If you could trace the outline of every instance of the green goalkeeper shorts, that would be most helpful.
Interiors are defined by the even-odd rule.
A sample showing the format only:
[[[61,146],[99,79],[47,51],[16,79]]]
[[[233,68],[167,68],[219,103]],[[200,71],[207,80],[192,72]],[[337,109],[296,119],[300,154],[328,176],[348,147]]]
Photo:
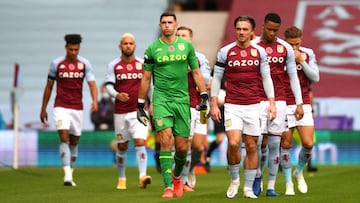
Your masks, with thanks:
[[[168,103],[155,104],[154,102],[153,107],[154,119],[155,127],[156,131],[160,131],[167,128],[172,128],[173,134],[173,135],[185,137],[189,137],[190,135],[190,121],[191,117],[190,108],[189,104],[184,103],[166,102]]]

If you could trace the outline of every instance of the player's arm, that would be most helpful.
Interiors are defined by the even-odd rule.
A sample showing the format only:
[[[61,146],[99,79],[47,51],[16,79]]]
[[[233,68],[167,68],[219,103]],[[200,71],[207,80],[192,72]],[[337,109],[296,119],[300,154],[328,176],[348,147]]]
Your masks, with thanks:
[[[206,85],[204,79],[200,70],[199,67],[198,59],[197,59],[193,45],[190,42],[189,45],[189,50],[188,59],[188,63],[191,69],[191,73],[196,85],[198,90],[200,93],[201,100],[200,104],[196,107],[196,110],[202,111],[203,110],[207,110],[208,108],[208,102],[209,98]]]
[[[137,113],[137,118],[139,121],[140,122],[146,126],[149,121],[149,118],[146,113],[144,109],[145,105],[145,103],[150,86],[151,81],[152,73],[151,71],[144,70],[143,79],[142,77],[141,82],[138,94]]]
[[[52,90],[57,73],[57,64],[53,62],[50,65],[47,82],[45,87],[44,90],[42,101],[42,103],[40,117],[41,122],[44,123],[48,121],[47,113],[46,109],[50,98],[51,96]]]
[[[260,71],[262,79],[264,89],[265,93],[266,94],[269,101],[269,106],[268,111],[270,120],[273,120],[276,116],[275,97],[273,81],[272,80],[270,71],[270,67],[267,61],[268,60],[263,60],[265,61],[262,61],[260,67]],[[267,58],[266,54],[265,56],[265,59]]]
[[[98,96],[98,91],[95,79],[95,76],[93,72],[92,66],[89,61],[88,61],[84,59],[85,67],[85,72],[86,80],[88,81],[88,85],[89,87],[92,100],[91,107],[91,111],[94,112],[98,111],[98,104],[97,100]]]
[[[302,107],[303,103],[301,89],[299,80],[296,67],[295,59],[295,55],[293,49],[291,48],[292,49],[288,49],[288,54],[286,66],[286,70],[289,76],[291,89],[294,95],[296,104],[295,116],[297,120],[299,120],[303,118],[304,112]]]
[[[94,112],[98,111],[98,104],[97,100],[98,94],[97,86],[95,80],[91,80],[93,81],[88,81],[88,85],[89,87],[92,100],[91,108],[92,112]]]
[[[200,70],[204,79],[206,85],[209,86],[211,79],[211,69],[209,65],[209,63],[207,59],[204,55],[198,57],[199,61]]]
[[[294,50],[290,47],[289,49],[287,46],[288,55],[287,53],[286,66],[286,70],[290,80],[290,83],[291,89],[294,95],[296,103],[298,106],[303,104],[301,89],[299,79],[297,73],[295,58],[295,54]]]
[[[152,74],[152,72],[144,70],[143,79],[142,77],[140,86],[139,90],[138,97],[139,100],[143,100],[145,103],[145,101],[147,98],[147,96],[150,86]]]
[[[205,81],[200,70],[201,69],[195,68],[197,69],[192,69],[192,75],[197,86],[200,93],[207,92],[207,90],[206,86]]]
[[[200,95],[201,101],[199,105],[197,105],[196,110],[200,111],[207,110],[210,108],[208,107],[209,101],[209,95],[207,91],[207,87],[205,83],[204,79],[201,72],[199,68],[197,68],[191,70],[192,74],[192,78],[193,77],[199,92],[200,92]]]
[[[210,109],[211,117],[215,122],[219,122],[222,118],[221,116],[221,112],[218,106],[218,97],[221,86],[221,82],[223,77],[226,65],[225,60],[226,62],[226,51],[224,51],[220,50],[217,55],[217,60],[214,67],[213,72],[212,82],[210,90],[211,99],[210,102]]]
[[[317,65],[316,58],[314,53],[312,50],[308,49],[309,59],[309,63],[307,63],[305,59],[302,57],[301,56],[302,60],[300,63],[300,64],[302,67],[304,72],[307,77],[312,83],[316,83],[319,82],[320,77],[319,74],[319,69]]]
[[[48,117],[46,109],[50,98],[51,97],[52,89],[54,84],[54,80],[50,78],[48,78],[46,85],[44,89],[42,101],[41,111],[40,116],[41,122],[44,123],[48,121]]]

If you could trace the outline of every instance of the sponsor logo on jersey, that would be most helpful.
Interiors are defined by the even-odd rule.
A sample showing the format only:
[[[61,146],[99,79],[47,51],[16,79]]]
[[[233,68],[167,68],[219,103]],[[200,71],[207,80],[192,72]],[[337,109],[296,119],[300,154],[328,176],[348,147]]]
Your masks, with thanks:
[[[285,58],[281,56],[280,57],[274,56],[268,56],[267,58],[269,63],[271,64],[272,63],[284,63],[285,62]]]
[[[173,61],[178,61],[187,60],[187,56],[184,54],[180,55],[182,54],[171,54],[169,55],[161,56],[157,57],[156,61],[160,63],[162,62]]]
[[[116,74],[116,79],[119,80],[135,79],[141,79],[143,77],[143,73],[123,73],[119,74]]]
[[[142,70],[142,64],[137,62],[136,63],[136,70]]]
[[[259,60],[249,60],[243,59],[241,60],[229,60],[227,63],[228,66],[231,67],[245,67],[252,66],[256,65],[254,66],[259,66],[260,64]]]
[[[84,68],[84,64],[82,63],[78,63],[77,67],[79,70],[83,70]]]
[[[178,49],[182,51],[185,50],[185,45],[183,43],[179,43],[178,45]]]
[[[59,72],[58,74],[60,78],[82,78],[84,77],[84,73],[82,72]]]
[[[296,67],[297,70],[302,70],[303,69],[301,65],[302,64],[298,64],[297,62]],[[284,71],[286,71],[286,68],[284,68]]]
[[[283,53],[284,52],[284,48],[283,45],[277,45],[277,52],[279,53]]]
[[[257,57],[257,55],[258,53],[256,49],[251,49],[251,56],[253,57]]]

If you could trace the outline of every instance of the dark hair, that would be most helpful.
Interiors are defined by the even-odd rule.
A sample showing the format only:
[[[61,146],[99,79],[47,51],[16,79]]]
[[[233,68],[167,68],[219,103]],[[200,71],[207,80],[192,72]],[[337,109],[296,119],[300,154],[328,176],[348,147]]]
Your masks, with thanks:
[[[177,19],[175,13],[171,12],[165,12],[161,14],[160,19],[160,23],[163,17],[171,16],[174,17],[175,22]]]
[[[238,16],[234,21],[234,25],[235,29],[236,27],[237,22],[242,21],[247,21],[251,24],[253,31],[255,28],[256,24],[254,18],[251,17],[246,15],[241,15],[243,16]]]
[[[265,22],[269,21],[281,24],[281,17],[276,13],[269,13],[265,16],[264,21]]]
[[[285,38],[288,39],[298,38],[300,37],[301,39],[302,35],[302,30],[295,26],[290,26],[292,27],[287,28],[284,33]]]
[[[189,31],[191,38],[193,36],[193,32],[191,28],[185,26],[181,26],[177,28],[177,31],[181,30],[185,30]]]
[[[66,42],[66,44],[80,44],[82,40],[82,38],[80,34],[66,34],[64,38]]]

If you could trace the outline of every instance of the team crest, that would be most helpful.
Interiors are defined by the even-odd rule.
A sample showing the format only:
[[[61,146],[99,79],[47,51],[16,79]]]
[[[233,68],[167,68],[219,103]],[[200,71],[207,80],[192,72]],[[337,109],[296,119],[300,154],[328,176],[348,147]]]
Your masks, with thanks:
[[[61,127],[63,124],[62,120],[58,120],[56,123],[57,128],[58,127]]]
[[[173,45],[170,45],[168,48],[169,51],[171,52],[175,51],[175,49]]]
[[[82,63],[78,63],[77,67],[79,70],[83,70],[84,68],[84,64]]]
[[[225,121],[225,125],[226,127],[230,127],[232,122],[231,123],[231,119],[229,119]]]
[[[182,51],[185,50],[185,45],[183,43],[179,43],[178,45],[178,49]]]
[[[158,126],[163,126],[164,123],[163,122],[162,118],[158,118],[157,117],[156,122]]]
[[[251,49],[251,56],[253,57],[257,57],[257,50],[255,49]]]
[[[123,139],[123,138],[122,134],[117,134],[116,137],[117,140],[119,141]]]
[[[283,53],[284,52],[284,48],[283,45],[277,45],[277,52],[279,53]]]
[[[140,63],[136,63],[136,70],[142,70],[142,64]]]
[[[306,61],[307,60],[307,56],[306,53],[301,53],[301,58]]]

